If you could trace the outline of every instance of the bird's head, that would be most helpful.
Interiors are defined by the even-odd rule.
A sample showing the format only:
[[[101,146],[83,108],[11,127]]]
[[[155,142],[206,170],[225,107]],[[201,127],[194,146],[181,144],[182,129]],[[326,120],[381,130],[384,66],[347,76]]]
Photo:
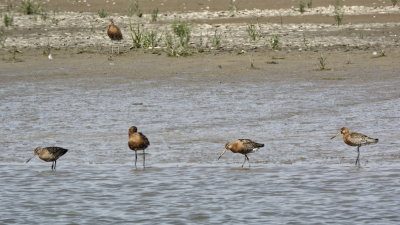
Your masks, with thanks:
[[[129,129],[129,134],[136,133],[137,131],[137,127],[135,126],[131,126]]]
[[[332,139],[340,135],[341,134],[345,135],[349,133],[349,129],[345,127],[342,127],[339,132],[337,132],[335,136],[331,137],[331,139]]]
[[[218,160],[220,159],[225,152],[229,149],[230,149],[231,145],[229,142],[225,144],[225,147],[223,152],[219,155]]]
[[[26,163],[27,163],[37,155],[38,155],[41,148],[39,147],[38,147],[34,149],[34,153],[32,157],[27,160]]]

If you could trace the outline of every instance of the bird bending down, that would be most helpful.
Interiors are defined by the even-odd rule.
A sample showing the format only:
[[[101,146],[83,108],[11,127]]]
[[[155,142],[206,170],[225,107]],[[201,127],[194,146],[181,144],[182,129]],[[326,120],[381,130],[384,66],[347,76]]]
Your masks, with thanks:
[[[239,139],[235,141],[234,142],[226,143],[224,151],[222,152],[218,158],[218,161],[227,150],[231,150],[234,153],[239,153],[244,155],[245,159],[242,165],[242,169],[247,159],[250,168],[250,162],[248,157],[247,154],[257,151],[260,148],[264,147],[264,144],[258,143],[255,142],[249,139]]]
[[[133,126],[129,128],[129,130],[128,134],[129,138],[128,145],[131,150],[135,151],[135,168],[138,168],[136,167],[137,157],[137,151],[142,150],[143,150],[143,167],[145,167],[145,154],[144,150],[150,145],[150,143],[147,137],[141,133],[139,132],[137,132],[137,127]]]
[[[67,152],[69,150],[59,147],[46,147],[44,148],[38,147],[34,149],[34,155],[29,159],[25,162],[27,163],[37,155],[38,155],[38,157],[44,161],[49,162],[53,162],[52,165],[51,169],[55,171],[56,169],[56,162],[58,158],[59,158]]]
[[[360,166],[360,162],[359,158],[360,154],[359,148],[362,146],[377,143],[378,141],[378,139],[372,138],[360,133],[354,133],[356,132],[350,133],[349,128],[343,127],[336,135],[331,138],[332,139],[340,135],[341,134],[343,135],[343,139],[346,144],[350,146],[357,146],[357,154],[358,152],[357,158],[355,164],[356,166]]]
[[[114,25],[113,19],[110,19],[110,24],[107,30],[107,34],[113,43],[114,40],[119,41],[123,39],[123,37],[120,28],[118,26]],[[112,55],[113,53],[113,47],[114,47],[112,43]],[[118,55],[119,53],[119,45],[118,47]]]

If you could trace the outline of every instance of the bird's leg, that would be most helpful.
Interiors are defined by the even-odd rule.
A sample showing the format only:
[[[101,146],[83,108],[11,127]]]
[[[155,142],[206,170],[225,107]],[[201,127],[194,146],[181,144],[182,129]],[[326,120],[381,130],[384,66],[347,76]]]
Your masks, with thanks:
[[[54,162],[54,170],[56,170],[56,159]]]
[[[360,154],[359,150],[359,146],[357,146],[357,154],[358,152],[357,158],[355,163],[356,165],[357,167],[357,165],[360,166],[360,162],[359,158]]]
[[[136,164],[137,160],[137,151],[135,149],[135,168],[137,168]]]
[[[145,168],[145,151],[143,149],[143,168]]]
[[[249,169],[250,167],[250,163],[249,159],[247,155],[245,155],[246,158],[249,164]]]
[[[245,157],[244,161],[242,165],[242,169],[245,163],[248,158],[247,159],[247,155],[244,155]]]

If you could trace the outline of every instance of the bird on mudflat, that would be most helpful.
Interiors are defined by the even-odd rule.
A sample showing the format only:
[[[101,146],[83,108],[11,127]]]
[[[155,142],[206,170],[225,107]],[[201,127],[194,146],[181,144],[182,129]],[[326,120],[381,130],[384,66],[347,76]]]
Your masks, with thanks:
[[[343,139],[346,144],[350,146],[357,146],[357,154],[358,152],[357,158],[355,164],[356,166],[360,166],[360,159],[359,161],[360,153],[359,148],[362,146],[376,143],[380,140],[373,138],[372,138],[360,133],[356,133],[354,132],[350,133],[349,129],[345,127],[343,127],[336,135],[331,138],[332,139],[340,135],[341,134],[343,135]]]
[[[56,162],[58,158],[59,158],[67,152],[69,150],[59,147],[49,147],[41,148],[43,147],[38,147],[34,149],[34,155],[29,159],[25,162],[27,163],[37,155],[38,155],[38,157],[44,161],[49,162],[53,162],[51,168],[51,169],[55,171],[56,169]]]
[[[150,143],[147,137],[140,132],[137,132],[137,127],[135,126],[131,126],[129,129],[128,135],[129,137],[128,145],[131,150],[135,151],[135,168],[138,168],[136,167],[137,157],[137,151],[143,151],[143,166],[145,169],[145,150],[150,144]]]
[[[218,161],[227,150],[231,150],[234,153],[238,153],[243,154],[245,158],[243,163],[242,165],[242,169],[247,159],[250,168],[250,162],[248,157],[247,154],[252,153],[256,151],[260,148],[264,147],[264,144],[258,143],[253,141],[249,139],[238,139],[237,141],[231,142],[226,143],[224,151],[222,152],[218,158]]]
[[[123,39],[122,33],[119,27],[115,25],[114,24],[113,19],[110,19],[110,25],[109,25],[107,30],[107,34],[113,43],[113,41],[119,41]],[[112,44],[112,55],[113,53],[113,48],[114,46]],[[118,48],[118,55],[119,53],[119,46],[117,46]]]

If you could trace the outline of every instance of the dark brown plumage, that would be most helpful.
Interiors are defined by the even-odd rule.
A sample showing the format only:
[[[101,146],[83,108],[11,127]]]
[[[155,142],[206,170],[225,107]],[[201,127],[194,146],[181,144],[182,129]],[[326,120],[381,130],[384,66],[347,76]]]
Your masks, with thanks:
[[[58,158],[59,158],[67,152],[69,150],[59,147],[47,147],[43,148],[39,147],[34,150],[34,156],[29,159],[25,162],[27,163],[33,158],[37,155],[38,155],[41,160],[48,162],[53,162],[52,165],[51,169],[54,170],[56,170],[56,162]]]
[[[265,146],[263,145],[265,144],[258,143],[253,141],[249,139],[238,139],[238,140],[226,144],[225,147],[224,151],[221,153],[218,159],[218,161],[227,150],[231,150],[234,153],[239,153],[244,155],[245,157],[245,159],[242,165],[242,168],[247,160],[249,162],[249,166],[250,168],[250,163],[247,154],[254,152],[260,148]]]
[[[110,24],[107,30],[107,34],[113,43],[113,41],[119,41],[123,39],[122,33],[119,27],[115,25],[114,24],[113,19],[110,19]],[[112,47],[112,54],[113,52],[113,45]],[[118,47],[118,54],[119,52],[119,45]]]
[[[362,146],[376,143],[380,140],[373,138],[371,138],[363,134],[359,133],[350,133],[349,129],[345,127],[343,127],[336,135],[331,138],[332,139],[340,135],[341,133],[343,136],[343,140],[347,145],[352,146],[357,146],[357,151],[358,153],[357,158],[355,164],[359,166],[360,166],[360,162],[359,157],[360,155],[359,148]]]
[[[129,138],[128,145],[131,150],[135,151],[135,166],[136,168],[137,156],[137,151],[139,151],[143,150],[143,167],[145,167],[145,154],[144,150],[150,145],[150,143],[147,137],[141,133],[139,132],[137,132],[137,127],[135,126],[133,126],[129,128],[129,130],[128,134]]]

